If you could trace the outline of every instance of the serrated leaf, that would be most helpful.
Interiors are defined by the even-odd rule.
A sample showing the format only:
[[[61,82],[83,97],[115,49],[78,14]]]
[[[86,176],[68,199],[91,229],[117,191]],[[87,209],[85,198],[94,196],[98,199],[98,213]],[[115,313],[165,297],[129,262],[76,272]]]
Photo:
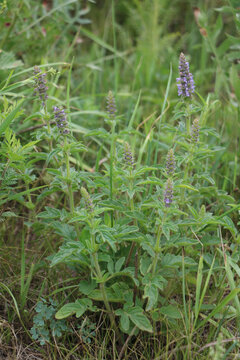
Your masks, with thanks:
[[[104,242],[107,242],[110,246],[114,252],[116,252],[116,248],[114,236],[113,235],[107,227],[104,229],[103,225],[98,231],[98,232],[101,236]]]
[[[129,316],[131,320],[139,329],[144,331],[151,332],[153,331],[152,326],[150,322],[143,312],[143,309],[137,306],[136,307],[130,308],[126,311]]]
[[[4,70],[11,69],[18,67],[23,66],[23,62],[20,60],[16,60],[15,55],[11,52],[6,52],[2,50],[1,49],[0,56],[0,70]]]
[[[182,317],[180,312],[177,307],[172,305],[167,305],[169,306],[162,306],[159,311],[164,315],[165,315],[170,318],[177,319],[181,319]]]
[[[174,242],[174,246],[178,247],[182,246],[186,246],[199,244],[198,240],[194,239],[181,238]]]
[[[115,271],[118,272],[121,270],[122,266],[123,265],[125,261],[125,257],[122,257],[116,262],[115,267]]]
[[[128,314],[123,310],[121,309],[119,309],[114,313],[118,316],[120,316],[120,324],[124,332],[127,332],[129,328],[130,323]]]
[[[178,267],[182,265],[182,256],[179,255],[167,254],[162,258],[162,266],[165,267]],[[191,258],[189,257],[184,257],[184,260],[185,266],[193,266],[198,264]]]
[[[153,170],[157,171],[159,169],[155,167],[150,167],[144,166],[139,169],[135,171],[134,175],[137,176],[138,176],[148,171],[155,171]]]
[[[5,212],[4,212],[0,215],[3,217],[17,217],[17,215],[12,211],[7,211]]]
[[[58,253],[54,255],[51,261],[51,267],[52,267],[60,263],[64,262],[73,255],[77,255],[81,254],[81,253],[84,248],[83,244],[78,241],[68,241],[68,242],[60,247]]]
[[[157,303],[158,295],[158,290],[155,285],[151,284],[147,284],[144,288],[144,293],[143,298],[148,298],[148,302],[146,307],[146,311],[148,311],[152,309],[155,305]]]
[[[83,315],[83,313],[87,310],[92,307],[92,303],[90,299],[79,299],[74,302],[76,303],[69,303],[64,305],[55,315],[56,319],[63,319],[74,314],[76,314],[77,319],[78,318]]]
[[[106,292],[107,296],[109,302],[123,303],[124,301],[123,294],[116,294],[112,289],[108,288],[106,288]],[[88,296],[90,296],[88,297],[96,301],[103,301],[103,298],[102,293],[100,290],[96,289],[97,290],[93,290]]]
[[[89,295],[96,287],[97,286],[95,281],[87,282],[89,281],[81,281],[79,284],[79,288],[80,292],[84,294],[85,295]]]
[[[177,188],[184,188],[197,192],[199,192],[199,190],[194,187],[187,184],[181,184],[174,186]]]
[[[23,103],[26,100],[21,100],[15,108],[10,112],[2,123],[1,122],[0,129],[0,135],[4,132],[14,119],[17,117],[21,107],[22,107]]]

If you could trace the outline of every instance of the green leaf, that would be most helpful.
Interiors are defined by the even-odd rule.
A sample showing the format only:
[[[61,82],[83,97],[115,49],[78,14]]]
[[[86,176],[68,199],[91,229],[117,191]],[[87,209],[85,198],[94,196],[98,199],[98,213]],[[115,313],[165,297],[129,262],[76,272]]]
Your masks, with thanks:
[[[152,326],[150,322],[143,312],[143,309],[138,306],[135,307],[127,309],[127,313],[129,316],[131,320],[139,329],[144,331],[151,332],[153,331]]]
[[[197,192],[199,192],[199,190],[192,186],[185,184],[181,184],[174,186],[177,188],[184,188]]]
[[[138,176],[146,172],[151,171],[155,171],[153,170],[157,171],[159,169],[156,167],[142,166],[141,168],[135,171],[134,175],[137,176]]]
[[[106,288],[106,292],[107,296],[109,302],[124,303],[123,293],[116,294],[111,288]],[[103,301],[103,298],[102,293],[100,290],[96,289],[97,290],[93,290],[88,296],[90,296],[88,297],[96,301]]]
[[[166,254],[162,259],[162,266],[165,267],[177,267],[181,266],[182,262],[182,258],[180,255]],[[185,257],[184,260],[185,266],[193,266],[198,264],[193,260],[193,259],[189,257]]]
[[[60,263],[64,262],[73,255],[77,255],[81,254],[81,253],[84,248],[83,244],[79,242],[72,241],[68,241],[67,243],[61,246],[57,254],[55,254],[51,261],[51,267],[52,267]]]
[[[107,226],[101,226],[101,229],[99,226],[98,232],[101,236],[104,242],[107,242],[110,246],[114,252],[116,252],[116,248],[115,241],[114,237],[110,230],[109,230]]]
[[[146,275],[147,273],[147,271],[152,263],[152,261],[150,257],[144,257],[142,256],[140,260],[140,270],[142,275]]]
[[[17,60],[12,52],[6,52],[2,50],[1,49],[0,56],[0,70],[4,70],[11,69],[18,67],[23,66],[23,62],[21,60]]]
[[[223,220],[225,224],[224,227],[225,228],[229,230],[233,235],[234,236],[236,236],[238,231],[237,230],[233,222],[228,216],[224,216],[222,220]]]
[[[124,312],[121,314],[120,323],[122,327],[125,332],[128,331],[130,322],[129,323],[129,318],[127,314]]]
[[[146,307],[146,311],[148,311],[152,309],[155,305],[157,303],[158,295],[158,290],[155,285],[151,284],[147,284],[144,288],[144,293],[143,298],[148,298],[148,302]]]
[[[115,267],[115,271],[118,272],[121,270],[123,263],[124,265],[125,257],[122,257],[116,262]]]
[[[79,284],[79,288],[80,292],[84,294],[85,295],[89,295],[96,287],[97,286],[95,281],[87,282],[89,281],[81,281]]]
[[[174,246],[178,247],[183,246],[194,245],[199,244],[199,241],[195,239],[181,238],[174,242]]]
[[[124,332],[127,332],[129,328],[130,323],[128,314],[122,309],[119,309],[114,313],[118,316],[120,316],[120,324]]]
[[[177,319],[181,319],[182,317],[180,312],[177,307],[172,305],[167,305],[169,306],[165,306],[161,307],[159,311],[164,315],[165,315],[170,318]]]
[[[19,113],[21,106],[22,108],[23,102],[26,100],[21,100],[18,104],[7,116],[0,126],[0,135],[4,132],[13,120],[18,116],[18,111]]]
[[[92,301],[89,299],[79,299],[74,302],[76,303],[69,303],[64,305],[55,315],[56,319],[63,319],[74,314],[76,314],[77,319],[78,318],[83,315],[83,314],[86,310],[91,309],[93,310],[92,305]]]
[[[85,133],[85,136],[99,136],[103,138],[108,138],[109,136],[109,132],[108,132],[104,129],[95,129],[97,130],[93,130],[89,131],[86,135]]]

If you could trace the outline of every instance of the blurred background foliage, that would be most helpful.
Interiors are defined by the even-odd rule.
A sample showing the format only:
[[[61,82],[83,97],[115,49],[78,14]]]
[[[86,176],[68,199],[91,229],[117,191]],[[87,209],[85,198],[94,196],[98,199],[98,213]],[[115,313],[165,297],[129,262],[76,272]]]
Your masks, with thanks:
[[[73,61],[70,105],[75,114],[72,118],[77,134],[91,129],[104,126],[103,119],[93,113],[105,108],[105,96],[109,89],[113,89],[117,95],[118,113],[122,114],[121,125],[122,129],[128,124],[138,98],[140,100],[134,121],[135,128],[150,116],[142,127],[143,134],[148,134],[155,120],[161,113],[170,71],[172,67],[172,80],[170,85],[168,101],[162,121],[175,125],[172,109],[178,100],[175,82],[178,70],[178,57],[182,50],[190,60],[190,67],[195,79],[197,92],[208,101],[212,100],[213,105],[206,110],[211,112],[209,127],[214,127],[221,135],[221,139],[227,148],[225,152],[220,152],[221,162],[215,165],[219,170],[220,187],[227,187],[232,193],[236,185],[236,178],[233,185],[229,185],[236,169],[236,158],[239,146],[239,110],[240,90],[239,86],[240,52],[239,38],[240,24],[239,4],[237,0],[174,0],[170,2],[166,0],[51,0],[38,1],[28,0],[2,0],[0,4],[1,15],[0,20],[1,31],[0,36],[0,79],[4,84],[10,72],[14,69],[15,80],[21,80],[32,75],[32,66],[46,63],[46,69],[50,69],[52,63],[55,69],[60,71],[58,82],[50,96],[60,98],[64,105],[66,101],[66,82],[69,65]],[[19,96],[29,94],[30,88],[19,87]]]

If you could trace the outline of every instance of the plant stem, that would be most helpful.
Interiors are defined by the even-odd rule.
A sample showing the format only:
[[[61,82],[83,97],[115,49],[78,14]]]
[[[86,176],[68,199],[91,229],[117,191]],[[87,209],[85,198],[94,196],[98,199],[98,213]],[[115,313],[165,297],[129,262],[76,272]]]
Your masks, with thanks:
[[[185,105],[186,105],[186,114],[187,112],[186,121],[186,126],[187,134],[190,135],[191,121],[191,116],[190,109],[188,101]]]
[[[106,291],[105,286],[105,284],[103,280],[102,274],[98,260],[98,257],[96,252],[92,253],[94,264],[96,271],[97,277],[99,278],[100,282],[100,290],[102,294],[104,304],[108,313],[112,327],[115,330],[118,337],[120,336],[118,329],[116,325],[115,319],[111,308],[108,300]],[[95,247],[95,238],[93,232],[91,235],[91,243],[93,250]],[[91,220],[91,222],[93,228],[93,223]]]
[[[65,159],[67,174],[67,185],[68,189],[69,201],[70,210],[71,214],[74,214],[74,201],[72,188],[71,179],[70,169],[69,154],[68,150],[65,150]],[[64,146],[66,149],[67,144],[67,140],[65,136],[64,141]]]
[[[162,220],[163,221],[159,224],[157,232],[157,237],[155,247],[155,256],[153,261],[152,270],[152,275],[154,276],[155,273],[158,260],[160,251],[161,251],[160,244],[160,240],[162,233],[162,229],[163,225],[166,215],[166,213],[164,213]]]
[[[113,167],[115,155],[115,128],[116,124],[115,120],[112,120],[112,124],[111,139],[110,157],[110,200],[114,199],[113,198]],[[113,228],[113,211],[111,211],[111,225]]]
[[[75,210],[73,193],[72,186],[71,175],[70,171],[69,152],[67,149],[67,138],[65,135],[64,140],[64,147],[65,159],[67,175],[67,186],[68,190],[69,204],[71,215],[74,215]],[[75,226],[75,228],[78,238],[80,238],[80,232],[78,227],[76,223]]]
[[[125,263],[125,267],[128,267],[129,264],[131,259],[134,248],[136,244],[135,242],[132,242],[128,255],[128,256]],[[132,168],[130,168],[129,173],[129,185],[131,191],[133,188],[133,181]],[[133,198],[134,197],[130,198],[130,208],[133,213],[134,210],[134,203]],[[134,225],[137,226],[137,222],[135,218],[134,221]]]
[[[47,124],[48,134],[50,138],[51,135],[51,131],[50,122],[47,111],[47,106],[45,103],[44,110],[44,119]],[[49,139],[48,141],[49,143],[49,147],[51,153],[52,150],[52,139]]]

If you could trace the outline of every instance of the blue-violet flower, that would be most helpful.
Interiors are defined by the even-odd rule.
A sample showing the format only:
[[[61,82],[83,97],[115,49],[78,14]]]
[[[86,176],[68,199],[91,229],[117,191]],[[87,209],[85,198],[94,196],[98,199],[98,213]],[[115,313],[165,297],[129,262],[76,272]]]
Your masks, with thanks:
[[[194,83],[193,76],[190,72],[189,67],[189,62],[186,61],[185,55],[181,52],[179,59],[179,77],[175,80],[177,80],[178,94],[180,96],[187,97],[191,97],[191,96],[194,92],[195,87]]]
[[[64,109],[61,109],[56,106],[53,107],[54,116],[56,123],[57,127],[60,129],[60,133],[64,135],[69,133],[68,129],[67,128],[67,118]]]
[[[47,92],[48,88],[46,85],[47,81],[46,80],[46,73],[42,73],[39,67],[35,65],[34,70],[34,79],[35,83],[34,94],[39,96],[39,97],[42,102],[42,106],[45,106],[47,98],[48,98]]]

